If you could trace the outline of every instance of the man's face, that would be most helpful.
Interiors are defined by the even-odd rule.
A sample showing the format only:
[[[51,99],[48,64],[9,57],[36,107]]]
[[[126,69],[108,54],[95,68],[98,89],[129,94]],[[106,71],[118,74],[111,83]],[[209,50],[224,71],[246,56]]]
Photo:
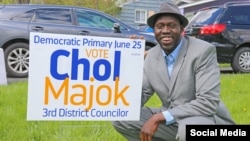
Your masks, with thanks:
[[[154,28],[154,32],[156,39],[164,50],[165,52],[169,53],[173,51],[176,47],[178,44],[184,28],[183,27],[180,23],[179,19],[171,15],[161,15],[161,16],[157,18],[155,24]]]

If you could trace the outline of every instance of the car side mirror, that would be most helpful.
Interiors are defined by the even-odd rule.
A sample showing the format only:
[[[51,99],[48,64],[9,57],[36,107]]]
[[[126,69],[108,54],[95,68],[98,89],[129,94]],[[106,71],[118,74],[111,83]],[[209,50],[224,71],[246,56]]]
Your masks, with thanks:
[[[114,31],[114,33],[121,33],[120,27],[119,23],[114,23],[113,27]]]

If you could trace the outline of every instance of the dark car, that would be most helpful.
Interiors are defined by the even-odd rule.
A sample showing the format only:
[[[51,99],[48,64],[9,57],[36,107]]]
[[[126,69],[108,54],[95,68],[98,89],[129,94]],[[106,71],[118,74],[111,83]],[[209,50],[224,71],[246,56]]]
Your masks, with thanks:
[[[250,2],[241,1],[243,2],[237,1],[239,2],[231,2],[227,3],[222,6],[214,7],[210,7],[199,10],[190,21],[189,25],[185,29],[185,34],[204,40],[211,43],[215,45],[217,50],[218,62],[221,63],[230,63],[234,72],[245,73],[250,73]]]
[[[155,46],[156,42],[154,35],[147,32],[142,31],[129,26],[115,18],[103,12],[92,9],[87,8],[70,6],[48,5],[40,5],[20,4],[15,5],[0,5],[0,46],[4,51],[7,75],[11,77],[28,77],[29,61],[29,33],[34,32],[55,33],[87,36],[95,36],[123,38],[127,38],[131,35],[143,36],[146,41],[146,49],[148,49]]]

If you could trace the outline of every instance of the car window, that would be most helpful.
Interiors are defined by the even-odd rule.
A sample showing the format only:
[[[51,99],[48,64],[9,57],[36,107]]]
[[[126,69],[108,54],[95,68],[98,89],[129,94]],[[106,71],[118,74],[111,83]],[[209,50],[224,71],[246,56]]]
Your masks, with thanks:
[[[150,32],[154,32],[154,29],[149,26],[146,26],[146,27],[144,31]]]
[[[95,28],[99,28],[112,29],[115,22],[112,20],[100,14],[93,12],[81,9],[82,10],[78,9],[76,11],[76,15],[78,22],[79,26]]]
[[[222,9],[218,8],[212,8],[210,9],[198,11],[195,15],[190,21],[189,27],[190,26],[194,26],[205,25],[209,25],[214,23],[218,17],[216,16],[220,15],[218,14],[222,12]]]
[[[95,28],[112,29],[113,29],[113,27],[116,22],[116,21],[103,15],[99,13],[94,12],[82,9],[76,9],[76,18],[78,22],[78,25],[84,27]],[[123,30],[127,30],[127,28],[126,28],[121,25],[120,24],[120,29]]]
[[[222,18],[221,21],[223,23],[240,24],[250,24],[250,10],[249,6],[242,6],[238,7],[234,6],[236,7],[232,7],[228,9],[224,15],[226,16]]]
[[[26,22],[30,21],[34,14],[34,11],[36,10],[32,10],[25,12],[19,15],[13,17],[9,20],[18,21],[28,21]]]
[[[70,9],[61,9],[57,8],[59,9],[51,8],[44,8],[36,10],[36,17],[34,21],[34,22],[45,23],[62,24],[72,24],[72,20],[71,16]]]

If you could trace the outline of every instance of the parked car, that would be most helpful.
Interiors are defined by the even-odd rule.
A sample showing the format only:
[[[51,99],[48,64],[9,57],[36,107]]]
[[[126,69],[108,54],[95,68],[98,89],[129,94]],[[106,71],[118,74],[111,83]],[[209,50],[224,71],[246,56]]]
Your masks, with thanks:
[[[142,31],[144,31],[148,32],[153,33],[153,28],[152,28],[146,24],[139,24],[137,28],[138,29]]]
[[[142,31],[129,26],[115,18],[103,12],[92,9],[81,7],[68,6],[50,5],[41,5],[19,4],[13,5],[0,5],[0,46],[4,51],[7,75],[11,77],[28,77],[29,61],[29,33],[32,32],[57,33],[62,34],[72,34],[72,35],[113,37],[127,38],[131,35],[143,36],[146,41],[146,48],[148,49],[155,46],[156,42],[154,35]]]
[[[189,25],[185,29],[185,34],[204,40],[211,43],[215,45],[217,50],[218,62],[221,63],[230,63],[232,68],[234,72],[243,73],[250,73],[250,2],[244,1],[239,1],[237,2],[231,2],[227,3],[222,6],[214,7],[210,7],[199,10],[190,21]]]

